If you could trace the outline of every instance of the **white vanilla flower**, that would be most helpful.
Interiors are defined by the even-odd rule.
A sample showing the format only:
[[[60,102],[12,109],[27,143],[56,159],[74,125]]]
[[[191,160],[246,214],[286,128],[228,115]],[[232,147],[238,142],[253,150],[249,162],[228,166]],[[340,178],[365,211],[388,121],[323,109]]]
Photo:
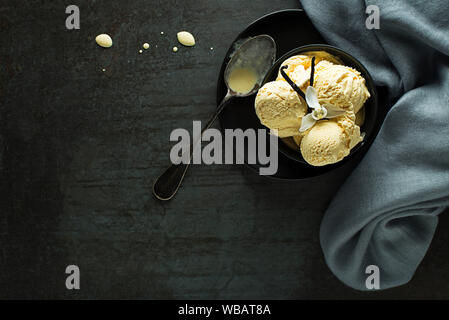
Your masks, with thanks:
[[[345,113],[345,111],[339,110],[335,106],[330,104],[320,105],[317,95],[316,89],[312,86],[308,86],[305,94],[307,105],[313,110],[302,118],[302,122],[299,131],[303,132],[309,129],[314,126],[317,121],[326,118],[332,118],[337,117]]]

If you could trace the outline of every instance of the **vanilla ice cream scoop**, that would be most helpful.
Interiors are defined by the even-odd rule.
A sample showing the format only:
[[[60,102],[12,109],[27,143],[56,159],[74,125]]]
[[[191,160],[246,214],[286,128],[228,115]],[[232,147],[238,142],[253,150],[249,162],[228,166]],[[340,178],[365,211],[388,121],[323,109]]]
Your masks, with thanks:
[[[320,120],[309,130],[304,135],[300,142],[301,153],[305,161],[314,166],[322,166],[338,162],[348,155],[353,147],[363,140],[360,133],[360,127],[354,123],[353,117],[344,115],[330,120]]]
[[[296,55],[289,58],[282,63],[279,69],[280,71],[284,66],[288,66],[283,70],[291,80],[294,81],[297,86],[303,90],[308,86],[308,82],[310,77],[310,73],[311,57],[304,55]],[[278,76],[276,80],[281,81],[285,81],[284,77],[283,77],[279,70]]]
[[[255,100],[255,111],[262,124],[274,131],[277,130],[277,134],[280,138],[299,135],[299,129],[301,125],[301,118],[307,113],[307,107],[306,103],[291,87],[286,81],[273,81],[267,83],[261,88],[259,90]]]
[[[365,84],[365,80],[357,70],[346,66],[334,64],[328,61],[323,60],[316,65],[315,80],[314,86],[317,91],[319,103],[323,105],[330,104],[344,111],[352,110],[356,114],[361,108],[370,96],[370,94]]]
[[[310,76],[311,70],[311,62],[313,57],[315,57],[315,63],[325,60],[337,64],[342,64],[342,62],[336,57],[324,51],[309,51],[301,54],[293,56],[287,59],[281,64],[280,69],[285,66],[288,68],[283,69],[284,71],[292,81],[294,81],[297,86],[304,91],[309,85]],[[276,80],[281,80],[285,81],[279,70],[278,76]]]

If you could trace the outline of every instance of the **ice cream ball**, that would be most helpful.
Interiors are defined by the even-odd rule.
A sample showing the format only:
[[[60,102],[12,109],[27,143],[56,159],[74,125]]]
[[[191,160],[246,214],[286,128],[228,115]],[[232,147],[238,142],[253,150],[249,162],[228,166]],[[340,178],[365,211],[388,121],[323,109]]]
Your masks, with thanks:
[[[331,104],[344,111],[353,110],[355,114],[362,108],[365,102],[370,96],[370,94],[365,84],[365,80],[357,70],[347,66],[334,64],[328,61],[322,60],[316,66],[314,85],[318,96],[318,100],[321,105]]]
[[[301,154],[306,162],[314,166],[322,166],[338,162],[348,155],[353,147],[363,140],[360,134],[360,127],[356,125],[350,117],[344,116],[328,120],[320,120],[310,129],[306,131],[300,143]]]
[[[311,57],[304,55],[296,55],[289,58],[282,63],[279,70],[278,75],[276,80],[281,81],[285,81],[284,77],[281,74],[280,70],[285,66],[288,68],[283,69],[289,78],[300,88],[304,90],[307,88],[309,82],[310,76]]]
[[[286,81],[273,81],[267,83],[261,88],[259,90],[255,100],[255,110],[258,117],[263,125],[271,129],[272,132],[282,138],[299,135],[299,130],[302,118],[307,112],[307,107],[306,103],[291,87]]]
[[[317,64],[323,60],[337,64],[342,62],[336,57],[324,51],[308,51],[300,55],[296,55],[289,58],[284,61],[281,65],[278,73],[277,80],[286,81],[281,74],[280,71],[283,66],[288,66],[284,71],[291,80],[300,88],[304,91],[306,90],[310,83],[311,67],[312,62],[312,58],[315,57],[315,64]]]

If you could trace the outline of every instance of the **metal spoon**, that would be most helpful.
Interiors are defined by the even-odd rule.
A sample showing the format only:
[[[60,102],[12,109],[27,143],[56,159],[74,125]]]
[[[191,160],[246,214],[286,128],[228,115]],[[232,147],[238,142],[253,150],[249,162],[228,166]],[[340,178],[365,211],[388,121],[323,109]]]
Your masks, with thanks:
[[[190,158],[189,163],[173,164],[164,171],[156,180],[153,185],[153,193],[159,200],[170,200],[177,192],[183,180],[192,159],[194,146],[201,141],[202,134],[210,127],[228,104],[230,100],[236,97],[246,97],[256,92],[259,88],[265,76],[275,61],[276,53],[276,45],[274,40],[268,35],[260,35],[248,39],[234,52],[224,72],[224,78],[228,91],[213,115],[201,132],[201,136],[197,138],[190,149]],[[253,88],[248,92],[243,93],[233,91],[230,87],[229,82],[232,71],[240,68],[252,71],[256,76],[256,82]]]

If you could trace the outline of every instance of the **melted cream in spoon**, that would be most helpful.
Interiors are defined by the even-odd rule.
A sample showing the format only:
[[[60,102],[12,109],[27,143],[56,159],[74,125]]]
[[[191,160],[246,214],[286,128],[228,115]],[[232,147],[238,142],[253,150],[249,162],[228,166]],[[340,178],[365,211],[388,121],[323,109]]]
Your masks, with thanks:
[[[251,70],[244,68],[237,68],[232,70],[229,76],[228,84],[231,90],[237,93],[244,94],[249,93],[253,89],[256,84],[257,80],[256,74]]]

